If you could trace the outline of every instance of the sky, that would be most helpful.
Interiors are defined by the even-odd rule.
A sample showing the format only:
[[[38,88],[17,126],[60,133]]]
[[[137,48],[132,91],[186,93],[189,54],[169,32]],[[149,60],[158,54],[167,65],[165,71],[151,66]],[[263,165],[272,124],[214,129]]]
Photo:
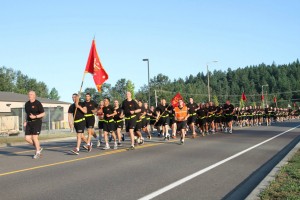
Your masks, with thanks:
[[[210,71],[232,69],[265,63],[287,64],[299,58],[300,36],[300,0],[253,0],[249,1],[233,0],[116,0],[105,1],[101,0],[87,1],[72,0],[32,1],[15,0],[1,2],[0,11],[0,65],[18,70],[32,78],[45,82],[49,89],[55,87],[58,91],[62,101],[70,102],[72,93],[79,91],[92,40],[95,36],[98,53],[103,66],[109,75],[108,83],[114,85],[119,79],[124,78],[133,82],[136,91],[148,82],[147,63],[141,60],[148,57],[150,63],[150,79],[162,72],[172,80],[203,72],[205,75],[207,62]],[[92,76],[87,74],[82,88],[95,87]],[[209,63],[216,59],[218,63]]]

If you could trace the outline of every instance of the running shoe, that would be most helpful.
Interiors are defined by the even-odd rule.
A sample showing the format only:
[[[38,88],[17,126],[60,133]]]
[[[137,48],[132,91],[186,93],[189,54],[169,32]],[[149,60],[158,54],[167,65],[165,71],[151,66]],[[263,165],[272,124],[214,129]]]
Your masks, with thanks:
[[[122,143],[118,142],[117,145],[118,147],[122,147],[123,146]]]
[[[172,139],[176,139],[176,135],[172,135]]]
[[[102,147],[102,150],[109,150],[110,148],[111,147],[106,145],[103,149]]]
[[[114,143],[114,145],[113,149],[118,149],[118,144],[116,143]]]
[[[135,135],[135,144],[139,144],[140,142],[140,138],[137,138]]]
[[[91,152],[93,144],[91,142],[90,145],[86,146],[89,148],[87,149],[89,153],[90,152]]]
[[[169,134],[166,136],[167,140],[170,140],[170,135]]]
[[[140,145],[144,144],[144,140],[145,139],[141,138],[139,143]]]
[[[184,140],[182,139],[180,139],[180,145],[183,145],[184,144]]]
[[[88,145],[86,144],[82,146],[84,149],[88,150]]]
[[[129,149],[130,150],[135,150],[135,147],[134,146],[130,146]]]
[[[170,135],[166,135],[164,138],[164,140],[170,140]]]
[[[41,157],[41,154],[40,153],[36,153],[33,157],[33,159],[37,159]]]
[[[229,133],[232,134],[232,130],[230,128]]]
[[[71,150],[72,153],[76,155],[79,155],[79,150],[78,152],[77,148],[73,148],[75,149]]]
[[[101,145],[100,141],[98,139],[97,141],[97,147],[100,147]]]

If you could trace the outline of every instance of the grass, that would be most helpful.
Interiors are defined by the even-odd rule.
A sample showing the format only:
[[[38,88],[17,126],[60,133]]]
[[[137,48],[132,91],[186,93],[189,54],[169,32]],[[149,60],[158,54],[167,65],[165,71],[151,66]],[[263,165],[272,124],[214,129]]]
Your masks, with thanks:
[[[39,140],[55,139],[58,138],[75,137],[76,135],[75,133],[65,132],[48,133],[42,132],[40,136],[39,135]],[[25,142],[24,137],[15,136],[12,136],[8,137],[0,137],[0,144],[9,144],[19,142]]]
[[[262,191],[260,195],[260,199],[265,200],[275,200],[279,199],[294,200],[299,200],[300,198],[300,149],[292,158],[288,163],[288,164],[281,168],[280,172],[279,172],[274,181],[272,181],[270,185],[263,191]]]

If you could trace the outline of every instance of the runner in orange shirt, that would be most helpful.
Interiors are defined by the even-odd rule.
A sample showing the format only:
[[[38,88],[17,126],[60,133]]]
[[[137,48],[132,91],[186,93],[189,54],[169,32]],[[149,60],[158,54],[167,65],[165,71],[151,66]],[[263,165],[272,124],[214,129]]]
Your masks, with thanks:
[[[178,106],[174,108],[175,115],[175,119],[177,124],[177,131],[180,131],[181,133],[181,135],[180,144],[184,144],[184,141],[186,132],[187,122],[187,118],[189,117],[188,110],[187,105],[186,107],[183,103],[183,100],[179,100],[178,102],[179,104]]]

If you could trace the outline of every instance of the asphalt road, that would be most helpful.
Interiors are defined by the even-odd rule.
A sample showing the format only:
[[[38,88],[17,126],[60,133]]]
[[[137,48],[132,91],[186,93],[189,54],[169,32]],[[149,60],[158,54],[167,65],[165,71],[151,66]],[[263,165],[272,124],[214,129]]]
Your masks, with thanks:
[[[284,148],[291,143],[299,141],[300,135],[300,122],[295,120],[290,122],[278,123],[268,127],[264,126],[238,129],[232,134],[219,133],[194,139],[187,139],[184,145],[178,145],[178,140],[163,141],[159,138],[155,138],[134,150],[127,151],[128,143],[127,141],[122,149],[105,151],[94,148],[92,152],[81,151],[79,156],[72,155],[68,152],[75,146],[75,140],[56,142],[49,142],[42,144],[44,148],[42,159],[32,160],[33,148],[27,145],[0,148],[0,200],[12,200],[16,199],[29,200],[41,199],[45,200],[64,199],[103,199],[108,200],[119,199],[123,200],[146,199],[196,199],[231,199],[231,194],[235,192],[235,197],[244,198],[237,191],[251,190],[253,184],[246,181],[250,179],[273,158],[277,157]],[[268,171],[260,170],[260,174],[266,174]]]

